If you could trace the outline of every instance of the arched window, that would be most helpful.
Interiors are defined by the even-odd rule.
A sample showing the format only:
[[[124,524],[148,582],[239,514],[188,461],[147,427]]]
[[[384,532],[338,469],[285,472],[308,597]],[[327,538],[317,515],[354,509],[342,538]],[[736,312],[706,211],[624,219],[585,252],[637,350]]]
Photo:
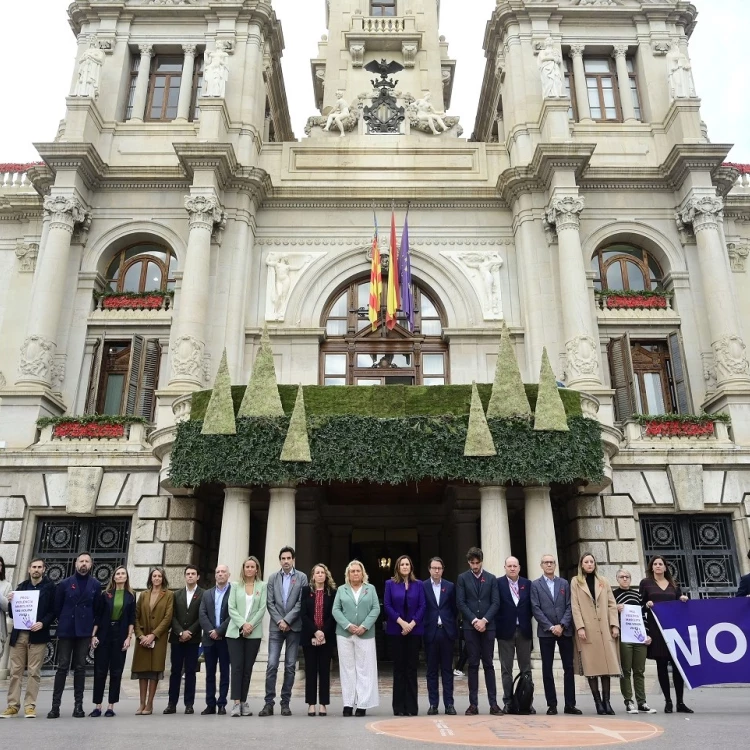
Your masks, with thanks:
[[[369,278],[356,280],[337,292],[329,301],[323,315],[323,324],[326,330],[326,339],[321,347],[320,364],[320,383],[326,385],[445,385],[448,379],[448,347],[442,338],[445,316],[438,304],[418,285],[414,284],[415,315],[414,332],[409,332],[405,319],[399,318],[396,327],[389,332],[381,323],[374,332],[368,319]],[[381,321],[386,316],[383,306]]]
[[[596,274],[594,282],[596,291],[620,291],[629,290],[634,291],[655,290],[661,288],[663,274],[661,269],[656,261],[649,253],[642,249],[628,244],[616,244],[599,249],[592,258],[592,268]]]
[[[107,283],[110,290],[116,292],[137,292],[168,291],[174,289],[174,282],[173,273],[175,265],[175,258],[173,253],[165,247],[153,244],[139,244],[122,250],[114,257],[107,270]]]

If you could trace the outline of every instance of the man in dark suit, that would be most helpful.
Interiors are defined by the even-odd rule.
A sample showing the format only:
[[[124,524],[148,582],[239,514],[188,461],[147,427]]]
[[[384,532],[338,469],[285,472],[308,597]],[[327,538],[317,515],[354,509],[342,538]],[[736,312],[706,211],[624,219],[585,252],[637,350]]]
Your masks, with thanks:
[[[199,618],[203,636],[202,640],[206,671],[206,707],[200,715],[220,714],[225,716],[230,677],[230,661],[226,638],[226,634],[230,621],[228,606],[229,602],[229,583],[230,571],[226,565],[220,564],[215,569],[215,587],[204,592],[201,598]],[[216,694],[216,678],[217,664],[220,672],[219,692],[218,700]]]
[[[101,593],[101,585],[91,574],[93,565],[91,556],[87,551],[78,555],[75,564],[76,574],[62,580],[55,589],[54,609],[58,622],[56,634],[58,639],[57,659],[58,664],[55,676],[51,709],[46,718],[59,718],[60,706],[68,672],[72,664],[74,672],[74,706],[73,717],[84,718],[83,702],[85,683],[86,658],[90,650],[95,617],[95,605]]]
[[[502,709],[497,705],[496,677],[493,663],[495,632],[495,620],[499,604],[499,597],[496,577],[483,569],[483,551],[477,547],[473,547],[468,550],[466,558],[470,569],[458,577],[457,586],[457,605],[463,616],[463,627],[468,656],[469,706],[466,711],[466,715],[478,715],[478,675],[480,658],[483,666],[491,714],[498,715],[502,713]]]
[[[197,585],[200,577],[197,567],[189,565],[184,568],[185,587],[175,592],[171,630],[169,641],[171,645],[171,672],[169,684],[168,704],[162,713],[174,715],[179,698],[183,669],[185,676],[184,701],[186,714],[193,714],[196,684],[196,675],[201,635],[201,628],[199,616],[202,596],[206,592]]]
[[[453,696],[454,680],[452,669],[452,661],[455,642],[457,638],[457,614],[455,588],[454,584],[442,578],[445,566],[441,558],[433,557],[429,564],[430,578],[423,582],[426,604],[424,622],[424,641],[427,660],[427,683],[429,702],[428,715],[438,715],[439,693],[438,671],[442,675],[443,699],[446,715],[456,715]]]
[[[554,556],[545,554],[541,560],[542,576],[531,583],[531,601],[532,613],[538,624],[537,633],[539,637],[545,695],[548,707],[547,715],[557,715],[557,697],[553,673],[553,663],[556,644],[559,650],[564,672],[564,682],[565,714],[582,714],[576,706],[573,664],[574,653],[570,586],[566,580],[555,576],[556,562]]]
[[[737,597],[750,596],[750,573],[741,577],[739,587],[736,595]],[[747,556],[750,561],[750,551]]]
[[[513,691],[513,667],[514,655],[517,659],[520,673],[531,673],[532,627],[531,594],[531,581],[520,576],[520,563],[517,558],[511,556],[506,559],[504,567],[506,575],[498,578],[498,587],[500,603],[495,622],[503,688],[504,713],[508,713]],[[535,713],[532,706],[531,712]]]

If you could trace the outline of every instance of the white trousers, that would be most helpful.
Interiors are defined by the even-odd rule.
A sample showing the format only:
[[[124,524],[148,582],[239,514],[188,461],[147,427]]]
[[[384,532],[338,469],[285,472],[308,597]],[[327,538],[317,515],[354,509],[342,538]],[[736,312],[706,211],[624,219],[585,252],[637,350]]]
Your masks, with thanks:
[[[337,640],[342,697],[344,706],[355,707],[362,709],[372,708],[379,705],[377,660],[375,637],[364,638],[354,635],[347,637],[338,635]]]

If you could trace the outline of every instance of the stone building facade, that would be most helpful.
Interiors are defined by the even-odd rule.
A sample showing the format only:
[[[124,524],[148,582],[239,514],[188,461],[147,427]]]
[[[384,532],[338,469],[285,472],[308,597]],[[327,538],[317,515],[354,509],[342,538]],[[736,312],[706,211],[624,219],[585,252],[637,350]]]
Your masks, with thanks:
[[[731,146],[709,142],[692,78],[688,48],[697,10],[686,0],[499,0],[485,31],[487,61],[475,124],[449,114],[456,64],[438,30],[440,0],[326,0],[327,30],[310,65],[316,106],[299,141],[292,132],[280,62],[284,37],[270,0],[74,0],[68,14],[80,47],[65,116],[54,139],[37,145],[42,164],[6,165],[0,189],[0,552],[17,580],[34,553],[48,557],[56,575],[67,573],[77,550],[91,548],[101,578],[124,559],[138,588],[145,585],[149,565],[163,564],[174,581],[190,561],[208,573],[220,558],[234,566],[251,550],[273,568],[281,545],[295,542],[301,567],[326,559],[338,576],[355,553],[375,567],[406,550],[422,564],[441,553],[454,575],[468,546],[482,542],[493,571],[512,550],[535,576],[538,554],[556,548],[564,572],[591,550],[609,575],[624,565],[640,576],[650,553],[663,552],[698,596],[723,595],[746,573],[750,533],[750,372],[745,343],[750,332],[750,169],[724,163]],[[544,346],[562,383],[583,393],[585,412],[602,423],[607,481],[581,488],[440,486],[411,487],[173,487],[168,478],[175,424],[189,415],[191,392],[210,387],[225,348],[233,383],[246,383],[265,325],[270,333],[279,382],[328,385],[455,384],[492,380],[502,320],[510,327],[524,380],[535,383]],[[391,207],[400,225],[408,208],[417,325],[370,333],[365,315],[374,206],[386,249]],[[96,414],[143,416],[105,438],[36,426],[39,418]],[[683,422],[642,424],[638,414],[699,414],[728,414],[685,431]]]

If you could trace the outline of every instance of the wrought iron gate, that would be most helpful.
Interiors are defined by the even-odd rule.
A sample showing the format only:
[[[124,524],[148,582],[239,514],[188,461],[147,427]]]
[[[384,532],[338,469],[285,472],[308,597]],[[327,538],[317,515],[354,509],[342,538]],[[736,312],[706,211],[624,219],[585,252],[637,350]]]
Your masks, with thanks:
[[[45,559],[47,576],[55,583],[75,573],[75,561],[79,553],[86,551],[92,555],[93,565],[93,575],[104,587],[108,583],[116,567],[126,563],[131,523],[130,518],[97,518],[93,519],[71,518],[41,518],[38,523],[33,556]],[[44,668],[54,668],[56,664],[57,641],[54,636],[47,649],[44,661]]]
[[[644,552],[647,560],[656,555],[664,556],[672,574],[684,589],[688,590],[693,598],[716,598],[734,596],[739,582],[739,568],[730,515],[644,515],[640,518],[643,540]]]

